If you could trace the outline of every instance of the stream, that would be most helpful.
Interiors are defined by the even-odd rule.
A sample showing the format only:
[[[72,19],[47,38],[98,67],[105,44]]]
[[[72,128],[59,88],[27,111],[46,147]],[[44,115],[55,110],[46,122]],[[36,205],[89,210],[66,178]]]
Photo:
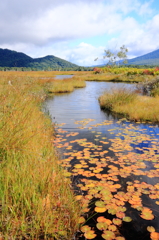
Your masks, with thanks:
[[[156,232],[159,232],[159,164],[159,125],[149,123],[135,123],[111,114],[100,109],[98,101],[99,96],[105,91],[110,91],[114,88],[135,88],[134,84],[125,84],[121,83],[86,81],[86,88],[75,89],[72,93],[59,94],[55,94],[52,99],[48,99],[45,103],[45,107],[56,127],[56,135],[55,145],[59,151],[62,166],[67,170],[65,174],[71,177],[80,204],[84,206],[84,215],[88,229],[83,229],[84,237],[80,235],[78,239],[106,239],[131,240],[152,239]],[[89,226],[93,231],[89,230]]]

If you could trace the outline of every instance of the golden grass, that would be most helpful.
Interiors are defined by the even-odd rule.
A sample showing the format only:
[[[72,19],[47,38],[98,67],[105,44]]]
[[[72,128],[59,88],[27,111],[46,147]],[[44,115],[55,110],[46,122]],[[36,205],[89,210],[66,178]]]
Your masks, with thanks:
[[[115,113],[121,114],[130,120],[140,121],[144,121],[159,122],[159,110],[158,106],[159,102],[159,98],[158,96],[154,97],[151,97],[138,95],[128,90],[124,89],[120,89],[116,90],[113,90],[111,93],[109,92],[104,93],[103,95],[99,97],[99,101],[101,108],[110,110]]]
[[[56,82],[55,80],[51,86],[50,84],[49,91],[48,89],[49,93],[60,93],[71,92],[75,89],[74,88],[72,84],[71,81],[67,80],[56,80]]]
[[[127,74],[119,74],[107,73],[97,74],[91,73],[87,73],[84,77],[83,75],[83,79],[89,81],[105,81],[122,82],[142,82],[146,80],[144,79],[152,79],[155,77],[153,76],[134,75],[131,75],[127,76]]]
[[[74,76],[74,77],[68,79],[58,80],[54,80],[50,86],[48,88],[48,92],[51,93],[59,93],[72,92],[75,88],[79,88],[87,86],[86,85],[85,81],[81,79],[81,77]]]
[[[113,111],[119,113],[123,114],[129,118],[129,119],[137,121],[146,121],[155,122],[159,122],[159,98],[158,96],[154,97],[142,96],[137,96],[137,98],[132,102],[122,105],[114,106]]]
[[[70,180],[65,177],[65,171],[59,165],[57,155],[52,142],[54,137],[54,132],[50,118],[45,115],[41,110],[41,102],[45,99],[48,88],[48,84],[52,84],[52,80],[41,80],[37,77],[39,73],[28,75],[21,72],[0,72],[0,99],[1,103],[0,110],[0,162],[1,166],[0,179],[0,192],[2,209],[1,213],[0,230],[3,239],[20,239],[24,238],[31,239],[35,238],[39,239],[40,237],[52,239],[70,239],[78,228],[78,219],[80,215],[80,207],[76,202],[70,186]]]

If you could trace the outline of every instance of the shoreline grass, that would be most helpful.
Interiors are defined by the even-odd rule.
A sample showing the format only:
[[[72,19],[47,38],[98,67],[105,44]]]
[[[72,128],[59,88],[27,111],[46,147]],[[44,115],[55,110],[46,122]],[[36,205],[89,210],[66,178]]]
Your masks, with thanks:
[[[106,92],[102,95],[99,98],[99,103],[102,109],[111,111],[113,113],[119,114],[126,118],[130,120],[137,121],[147,121],[155,123],[155,122],[159,122],[159,110],[158,106],[159,102],[159,96],[154,97],[138,95],[136,93],[129,90],[123,89],[119,89],[111,92]]]
[[[60,80],[56,80],[52,81],[52,83],[48,88],[48,90],[49,94],[56,93],[65,93],[74,91],[75,88],[82,88],[86,86],[86,84],[84,80],[81,80],[81,77],[74,76],[74,77],[66,79]]]
[[[75,200],[74,194],[71,185],[70,179],[65,177],[65,171],[60,167],[56,151],[53,146],[54,130],[50,118],[42,112],[42,103],[47,96],[47,92],[52,80],[39,79],[36,74],[30,77],[22,73],[10,73],[6,74],[0,73],[0,98],[1,102],[0,111],[0,162],[1,166],[0,181],[0,200],[1,210],[0,233],[1,239],[47,239],[71,239],[74,234],[77,230],[79,226],[78,221],[81,211],[80,207]]]
[[[137,83],[145,81],[145,79],[151,80],[152,79],[156,77],[152,76],[147,76],[137,75],[139,76],[133,75],[129,75],[129,76],[125,74],[118,74],[108,73],[96,74],[92,74],[94,73],[90,74],[88,73],[84,78],[85,81],[101,81],[118,82],[133,83]]]

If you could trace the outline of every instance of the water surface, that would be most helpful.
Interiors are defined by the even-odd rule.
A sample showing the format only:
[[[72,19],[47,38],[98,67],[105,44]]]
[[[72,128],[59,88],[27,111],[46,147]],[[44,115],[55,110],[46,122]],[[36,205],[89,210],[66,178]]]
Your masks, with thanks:
[[[131,122],[107,112],[101,111],[98,101],[99,96],[105,91],[111,91],[113,88],[124,87],[132,89],[136,86],[129,84],[106,82],[86,82],[86,88],[75,89],[74,92],[66,94],[56,94],[53,98],[46,101],[46,108],[48,109],[53,122],[61,125],[60,129],[57,125],[57,138],[54,143],[60,151],[61,155],[61,164],[72,174],[73,184],[79,185],[79,192],[83,191],[83,198],[86,200],[84,196],[88,196],[91,200],[93,196],[89,193],[92,189],[96,191],[97,187],[101,189],[104,185],[112,191],[114,204],[116,201],[116,194],[124,193],[127,198],[121,202],[121,208],[125,203],[126,211],[124,214],[132,218],[132,222],[128,223],[123,222],[118,228],[121,235],[127,240],[133,240],[150,239],[150,234],[147,230],[147,226],[153,226],[159,233],[159,214],[158,210],[159,198],[159,130],[158,125]],[[106,212],[102,214],[98,214],[87,223],[94,228],[97,232],[96,240],[103,239],[101,236],[102,232],[96,229],[97,218],[101,215],[112,221],[115,218],[120,217],[121,212],[118,210],[117,216]],[[145,217],[144,213],[145,209],[150,209],[149,215]],[[118,184],[119,189],[112,190],[111,186]],[[97,200],[100,200],[100,189],[96,196]],[[117,205],[113,205],[120,209],[120,202],[117,201]],[[91,209],[95,207],[92,203]],[[93,187],[91,189],[87,185]],[[148,217],[152,219],[144,219]],[[110,208],[112,203],[110,202]],[[93,201],[95,202],[94,196]]]
[[[62,80],[64,79],[71,78],[74,76],[72,75],[56,75],[55,79]]]
[[[74,121],[81,120],[87,118],[91,118],[95,120],[95,122],[106,120],[106,119],[111,120],[116,119],[110,114],[106,113],[100,109],[100,107],[98,101],[99,96],[106,91],[110,91],[114,88],[124,87],[132,89],[134,88],[134,85],[132,84],[114,83],[110,82],[86,82],[86,87],[84,88],[76,89],[71,93],[65,94],[67,93],[61,94],[55,94],[54,98],[49,100],[46,102],[46,106],[49,111],[52,118],[54,122],[61,123],[65,122],[66,123],[65,128],[74,128]]]

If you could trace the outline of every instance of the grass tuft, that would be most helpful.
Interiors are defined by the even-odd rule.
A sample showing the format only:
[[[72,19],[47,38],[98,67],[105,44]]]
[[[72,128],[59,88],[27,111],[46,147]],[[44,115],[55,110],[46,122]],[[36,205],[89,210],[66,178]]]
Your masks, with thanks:
[[[132,91],[124,88],[120,88],[116,89],[115,88],[110,92],[105,92],[101,97],[100,95],[99,100],[101,108],[111,110],[113,110],[115,106],[120,106],[131,102],[135,100],[136,94]]]
[[[103,94],[103,95],[99,97],[99,102],[102,109],[109,110],[115,113],[122,114],[122,115],[130,120],[139,121],[144,121],[159,122],[159,110],[158,106],[159,102],[159,98],[158,96],[154,97],[138,95],[134,92],[133,91],[121,88],[122,89],[113,89],[112,92],[107,92]]]

